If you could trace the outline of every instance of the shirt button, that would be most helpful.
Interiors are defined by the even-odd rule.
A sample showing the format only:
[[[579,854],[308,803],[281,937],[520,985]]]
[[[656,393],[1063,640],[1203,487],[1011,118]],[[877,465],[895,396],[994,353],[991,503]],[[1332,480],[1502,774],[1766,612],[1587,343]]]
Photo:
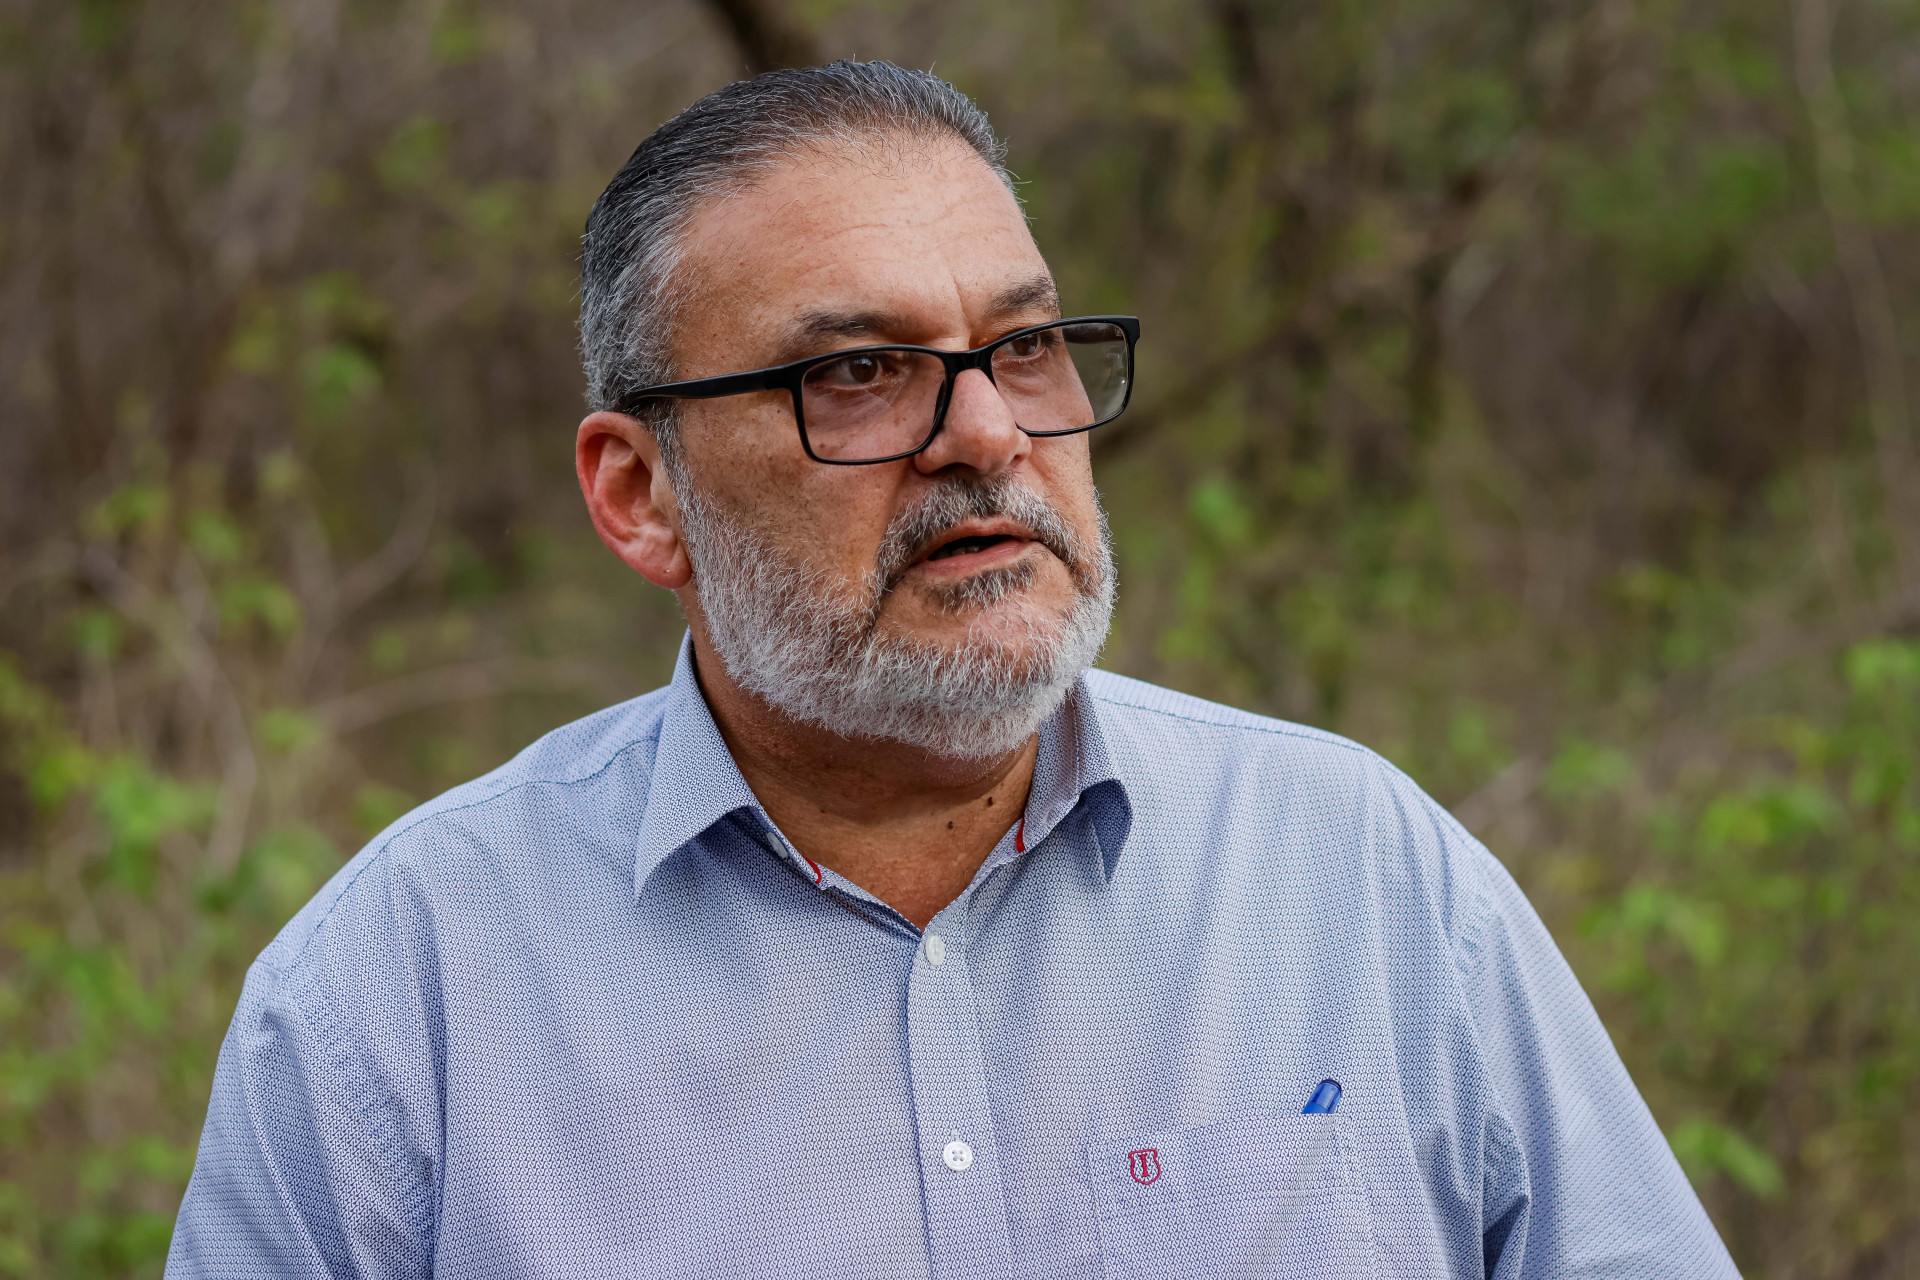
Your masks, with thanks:
[[[946,945],[943,939],[938,935],[928,934],[924,941],[924,948],[927,959],[930,964],[937,967],[943,964],[946,956]]]
[[[956,1172],[964,1171],[970,1167],[974,1158],[973,1149],[963,1141],[956,1140],[949,1143],[944,1149],[943,1158],[948,1167]]]

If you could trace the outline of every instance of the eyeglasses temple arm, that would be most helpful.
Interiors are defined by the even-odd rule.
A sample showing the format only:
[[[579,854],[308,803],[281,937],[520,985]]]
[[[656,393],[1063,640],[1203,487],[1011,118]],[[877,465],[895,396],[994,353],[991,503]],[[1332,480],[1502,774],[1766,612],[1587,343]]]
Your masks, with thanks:
[[[785,369],[765,369],[674,383],[662,384],[643,388],[623,398],[620,411],[630,413],[645,401],[660,398],[683,399],[709,399],[771,389],[786,389]]]

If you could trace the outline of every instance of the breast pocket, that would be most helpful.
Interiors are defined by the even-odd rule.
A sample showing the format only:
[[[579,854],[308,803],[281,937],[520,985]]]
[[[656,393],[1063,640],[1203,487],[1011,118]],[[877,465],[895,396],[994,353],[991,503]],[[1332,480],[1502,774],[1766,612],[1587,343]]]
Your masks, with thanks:
[[[1272,1277],[1288,1280],[1375,1280],[1379,1275],[1367,1199],[1344,1142],[1346,1118],[1335,1115],[1299,1115],[1246,1119],[1089,1146],[1087,1156],[1100,1222],[1107,1278],[1237,1280]]]

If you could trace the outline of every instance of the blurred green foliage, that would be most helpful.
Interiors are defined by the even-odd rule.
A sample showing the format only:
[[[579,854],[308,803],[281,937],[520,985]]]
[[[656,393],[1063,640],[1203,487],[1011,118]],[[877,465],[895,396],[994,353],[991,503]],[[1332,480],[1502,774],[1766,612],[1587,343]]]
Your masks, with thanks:
[[[1144,0],[1131,4],[807,0],[753,30],[691,0],[397,4],[20,0],[0,13],[0,810],[0,1276],[156,1275],[192,1158],[217,1047],[250,959],[353,849],[419,800],[496,762],[552,724],[664,680],[680,627],[672,608],[598,549],[573,494],[567,446],[579,389],[571,336],[576,235],[595,193],[648,129],[749,63],[846,51],[939,68],[991,109],[1070,309],[1143,315],[1139,396],[1095,446],[1124,576],[1110,667],[1353,735],[1403,764],[1508,861],[1567,951],[1747,1275],[1880,1278],[1920,1269],[1920,523],[1910,341],[1920,310],[1920,140],[1912,6],[1613,0],[1511,7],[1478,0]]]

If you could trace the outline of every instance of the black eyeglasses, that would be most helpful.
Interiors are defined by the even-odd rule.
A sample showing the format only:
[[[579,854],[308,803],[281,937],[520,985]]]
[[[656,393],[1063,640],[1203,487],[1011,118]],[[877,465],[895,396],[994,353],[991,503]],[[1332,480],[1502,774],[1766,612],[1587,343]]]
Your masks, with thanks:
[[[774,389],[789,390],[804,449],[812,460],[835,465],[876,464],[909,456],[928,448],[943,426],[957,376],[977,368],[995,385],[1022,432],[1037,438],[1088,431],[1119,416],[1130,399],[1139,322],[1134,316],[1101,316],[1064,319],[1021,329],[967,352],[909,345],[874,345],[831,352],[776,367],[643,388],[622,400],[620,410],[633,415],[644,400],[655,398],[706,399]]]

